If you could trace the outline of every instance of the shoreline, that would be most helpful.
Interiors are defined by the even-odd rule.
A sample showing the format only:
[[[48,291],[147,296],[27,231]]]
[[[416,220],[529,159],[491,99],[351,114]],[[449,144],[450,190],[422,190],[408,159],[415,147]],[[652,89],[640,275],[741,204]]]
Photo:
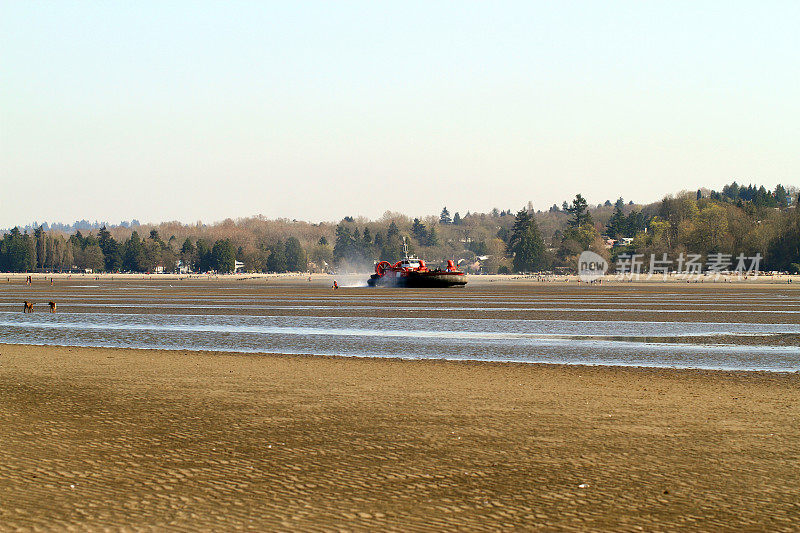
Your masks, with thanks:
[[[606,285],[615,287],[632,285],[657,286],[665,285],[702,286],[740,286],[754,287],[778,285],[784,288],[800,286],[800,274],[771,274],[763,273],[756,277],[739,278],[735,275],[723,275],[716,279],[712,276],[700,276],[691,280],[681,278],[677,275],[670,275],[666,280],[657,275],[650,279],[643,273],[639,279],[619,279],[613,273],[601,277],[602,283],[588,283],[580,280],[579,275],[527,274],[467,274],[467,287],[471,283],[478,286],[497,283],[516,285],[538,285],[567,284],[601,286]],[[301,272],[277,273],[250,273],[230,274],[116,273],[0,273],[0,279],[4,277],[15,282],[24,282],[29,275],[36,282],[73,279],[88,280],[95,278],[102,281],[131,281],[135,280],[166,281],[245,282],[274,282],[284,284],[297,284],[303,286],[310,284],[317,285],[323,283],[332,284],[333,280],[347,280],[362,281],[366,287],[366,281],[373,271],[360,273],[345,273],[329,274]]]
[[[235,351],[227,350],[164,348],[104,346],[93,346],[38,343],[40,344],[4,342],[0,340],[0,346],[55,348],[70,348],[92,350],[131,350],[143,352],[160,352],[177,355],[195,355],[233,357],[239,356],[256,357],[267,357],[301,359],[335,359],[371,361],[408,362],[454,364],[474,365],[525,366],[552,368],[607,368],[613,370],[690,372],[712,373],[800,375],[800,370],[737,369],[731,368],[691,367],[626,364],[578,363],[570,363],[506,360],[495,360],[411,357],[355,355],[335,355],[304,353],[285,353],[250,351]]]

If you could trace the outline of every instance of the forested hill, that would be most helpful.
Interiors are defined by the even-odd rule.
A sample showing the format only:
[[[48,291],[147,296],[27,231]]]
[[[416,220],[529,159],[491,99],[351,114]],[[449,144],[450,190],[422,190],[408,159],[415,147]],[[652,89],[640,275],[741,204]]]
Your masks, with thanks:
[[[591,207],[579,193],[574,199],[544,211],[534,211],[529,205],[517,211],[495,209],[488,213],[452,212],[446,207],[437,215],[414,217],[388,212],[378,220],[348,217],[337,223],[316,223],[252,217],[206,225],[171,222],[141,225],[136,221],[113,226],[81,221],[71,226],[55,224],[9,229],[0,242],[0,271],[130,271],[134,272],[175,271],[182,266],[196,272],[230,272],[239,260],[248,272],[329,271],[336,269],[369,269],[374,260],[399,260],[404,236],[413,252],[432,263],[455,258],[468,270],[490,273],[547,271],[555,268],[576,269],[578,254],[589,248],[613,262],[621,253],[676,257],[680,254],[762,255],[762,269],[800,272],[800,214],[797,188],[779,185],[770,191],[762,186],[740,186],[734,182],[718,191],[704,189],[672,195],[649,205],[638,205],[621,198]]]

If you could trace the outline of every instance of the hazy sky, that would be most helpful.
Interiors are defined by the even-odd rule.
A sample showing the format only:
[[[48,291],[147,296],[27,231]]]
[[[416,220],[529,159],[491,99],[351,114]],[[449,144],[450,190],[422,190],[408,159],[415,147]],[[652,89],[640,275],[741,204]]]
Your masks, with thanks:
[[[732,180],[800,185],[800,2],[644,2],[375,2],[36,2],[0,1],[0,227],[41,221],[108,220],[217,220],[257,214],[311,220],[336,220],[346,215],[377,217],[388,209],[415,215],[438,213],[444,204],[453,211],[519,208],[529,200],[542,209],[582,192],[593,204],[620,196],[644,203],[684,188],[719,187]]]

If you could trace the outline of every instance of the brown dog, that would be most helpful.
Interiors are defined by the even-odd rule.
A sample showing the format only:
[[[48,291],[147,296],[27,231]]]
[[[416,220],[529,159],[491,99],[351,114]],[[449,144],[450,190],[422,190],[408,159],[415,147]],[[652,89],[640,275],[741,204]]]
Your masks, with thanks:
[[[48,304],[50,309],[50,313],[56,313],[56,303],[53,301],[49,301]]]
[[[31,302],[25,301],[24,304],[23,313],[33,313],[33,303]]]

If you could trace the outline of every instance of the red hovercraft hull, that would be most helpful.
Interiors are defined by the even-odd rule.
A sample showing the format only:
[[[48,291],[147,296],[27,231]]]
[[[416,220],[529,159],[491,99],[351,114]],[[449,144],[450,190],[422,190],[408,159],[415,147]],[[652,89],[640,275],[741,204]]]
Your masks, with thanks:
[[[452,261],[448,261],[447,269],[428,269],[423,261],[412,258],[400,261],[393,265],[385,261],[376,264],[376,273],[372,275],[368,281],[370,287],[381,286],[420,288],[437,287],[455,287],[467,285],[467,277],[465,273],[456,269]]]

